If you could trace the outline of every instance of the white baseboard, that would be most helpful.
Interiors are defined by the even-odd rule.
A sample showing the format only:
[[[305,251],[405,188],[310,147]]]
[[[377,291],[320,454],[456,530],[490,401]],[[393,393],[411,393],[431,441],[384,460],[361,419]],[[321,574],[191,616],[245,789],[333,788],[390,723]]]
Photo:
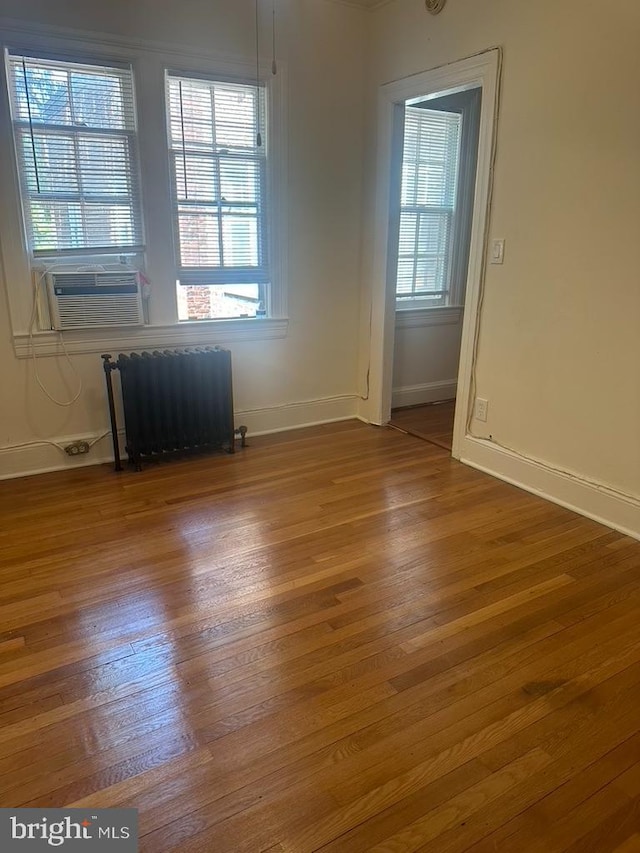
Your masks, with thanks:
[[[248,427],[249,435],[260,435],[352,419],[356,417],[358,397],[354,395],[325,398],[251,410],[241,410],[235,412],[235,421],[237,425],[242,423]]]
[[[434,382],[411,386],[400,387],[393,390],[392,401],[392,408],[398,408],[442,401],[456,398],[457,380],[453,379]]]
[[[640,497],[620,494],[604,485],[598,485],[585,480],[576,475],[556,471],[539,462],[525,458],[514,452],[500,447],[486,440],[466,436],[463,440],[460,461],[480,470],[619,531],[640,540]]]
[[[247,425],[249,437],[356,418],[358,398],[354,396],[332,397],[252,410],[239,411],[235,412],[235,424]],[[98,439],[88,454],[72,457],[51,444],[34,444],[23,447],[0,447],[0,480],[10,479],[113,462],[112,438],[110,434]],[[99,437],[83,434],[76,434],[72,436],[54,437],[50,441],[63,446],[81,438],[91,442]]]
[[[35,444],[18,448],[0,447],[0,481],[10,479],[62,470],[81,468],[113,461],[112,439],[110,435],[96,441],[88,454],[71,457],[62,450],[50,444]],[[56,437],[50,441],[63,445],[68,444],[75,440],[83,439],[92,442],[99,437],[83,434],[74,436]]]

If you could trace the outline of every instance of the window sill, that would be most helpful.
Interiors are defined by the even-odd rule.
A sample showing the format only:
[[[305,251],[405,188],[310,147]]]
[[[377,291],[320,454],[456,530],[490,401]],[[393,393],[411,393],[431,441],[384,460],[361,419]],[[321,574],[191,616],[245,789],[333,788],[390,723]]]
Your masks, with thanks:
[[[244,319],[201,321],[186,321],[167,326],[148,326],[137,328],[122,328],[66,331],[63,336],[66,350],[70,355],[79,354],[105,353],[114,350],[158,349],[178,347],[226,344],[245,341],[260,341],[286,338],[288,331],[288,319]],[[63,353],[59,332],[46,331],[33,333],[33,348],[37,356],[57,356]],[[29,358],[32,353],[29,334],[15,334],[13,340],[17,358]]]
[[[464,309],[464,306],[445,306],[447,307],[416,308],[396,308],[396,328],[411,328],[457,324],[461,321]]]

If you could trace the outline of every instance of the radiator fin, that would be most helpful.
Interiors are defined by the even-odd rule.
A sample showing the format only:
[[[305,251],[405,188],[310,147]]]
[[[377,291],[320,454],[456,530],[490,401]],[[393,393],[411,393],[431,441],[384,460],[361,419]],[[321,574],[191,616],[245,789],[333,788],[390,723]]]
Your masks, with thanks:
[[[119,356],[116,365],[120,373],[124,408],[127,452],[131,461],[139,466],[142,458],[183,450],[222,448],[234,452],[234,423],[232,385],[231,352],[215,346],[185,350],[135,353]]]

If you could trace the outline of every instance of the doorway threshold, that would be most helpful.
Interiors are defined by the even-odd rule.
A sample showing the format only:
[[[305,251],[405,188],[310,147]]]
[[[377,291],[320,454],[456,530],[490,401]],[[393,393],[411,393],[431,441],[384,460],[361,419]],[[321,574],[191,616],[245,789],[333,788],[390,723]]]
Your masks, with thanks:
[[[450,452],[452,451],[453,427],[455,408],[455,399],[436,403],[432,403],[392,410],[389,426],[400,431],[440,447]]]

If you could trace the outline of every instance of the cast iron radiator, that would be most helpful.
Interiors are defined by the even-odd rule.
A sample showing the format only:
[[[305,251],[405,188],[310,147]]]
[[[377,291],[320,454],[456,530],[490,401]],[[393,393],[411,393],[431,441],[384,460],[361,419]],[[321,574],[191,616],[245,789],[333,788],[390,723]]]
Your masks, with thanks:
[[[107,387],[113,441],[115,470],[123,470],[120,458],[112,372],[119,370],[125,423],[126,449],[129,460],[140,471],[142,459],[185,450],[224,449],[233,454],[235,448],[235,433],[239,433],[245,446],[246,427],[234,428],[231,352],[215,346],[171,351],[120,354],[114,363],[110,354],[102,355]]]

